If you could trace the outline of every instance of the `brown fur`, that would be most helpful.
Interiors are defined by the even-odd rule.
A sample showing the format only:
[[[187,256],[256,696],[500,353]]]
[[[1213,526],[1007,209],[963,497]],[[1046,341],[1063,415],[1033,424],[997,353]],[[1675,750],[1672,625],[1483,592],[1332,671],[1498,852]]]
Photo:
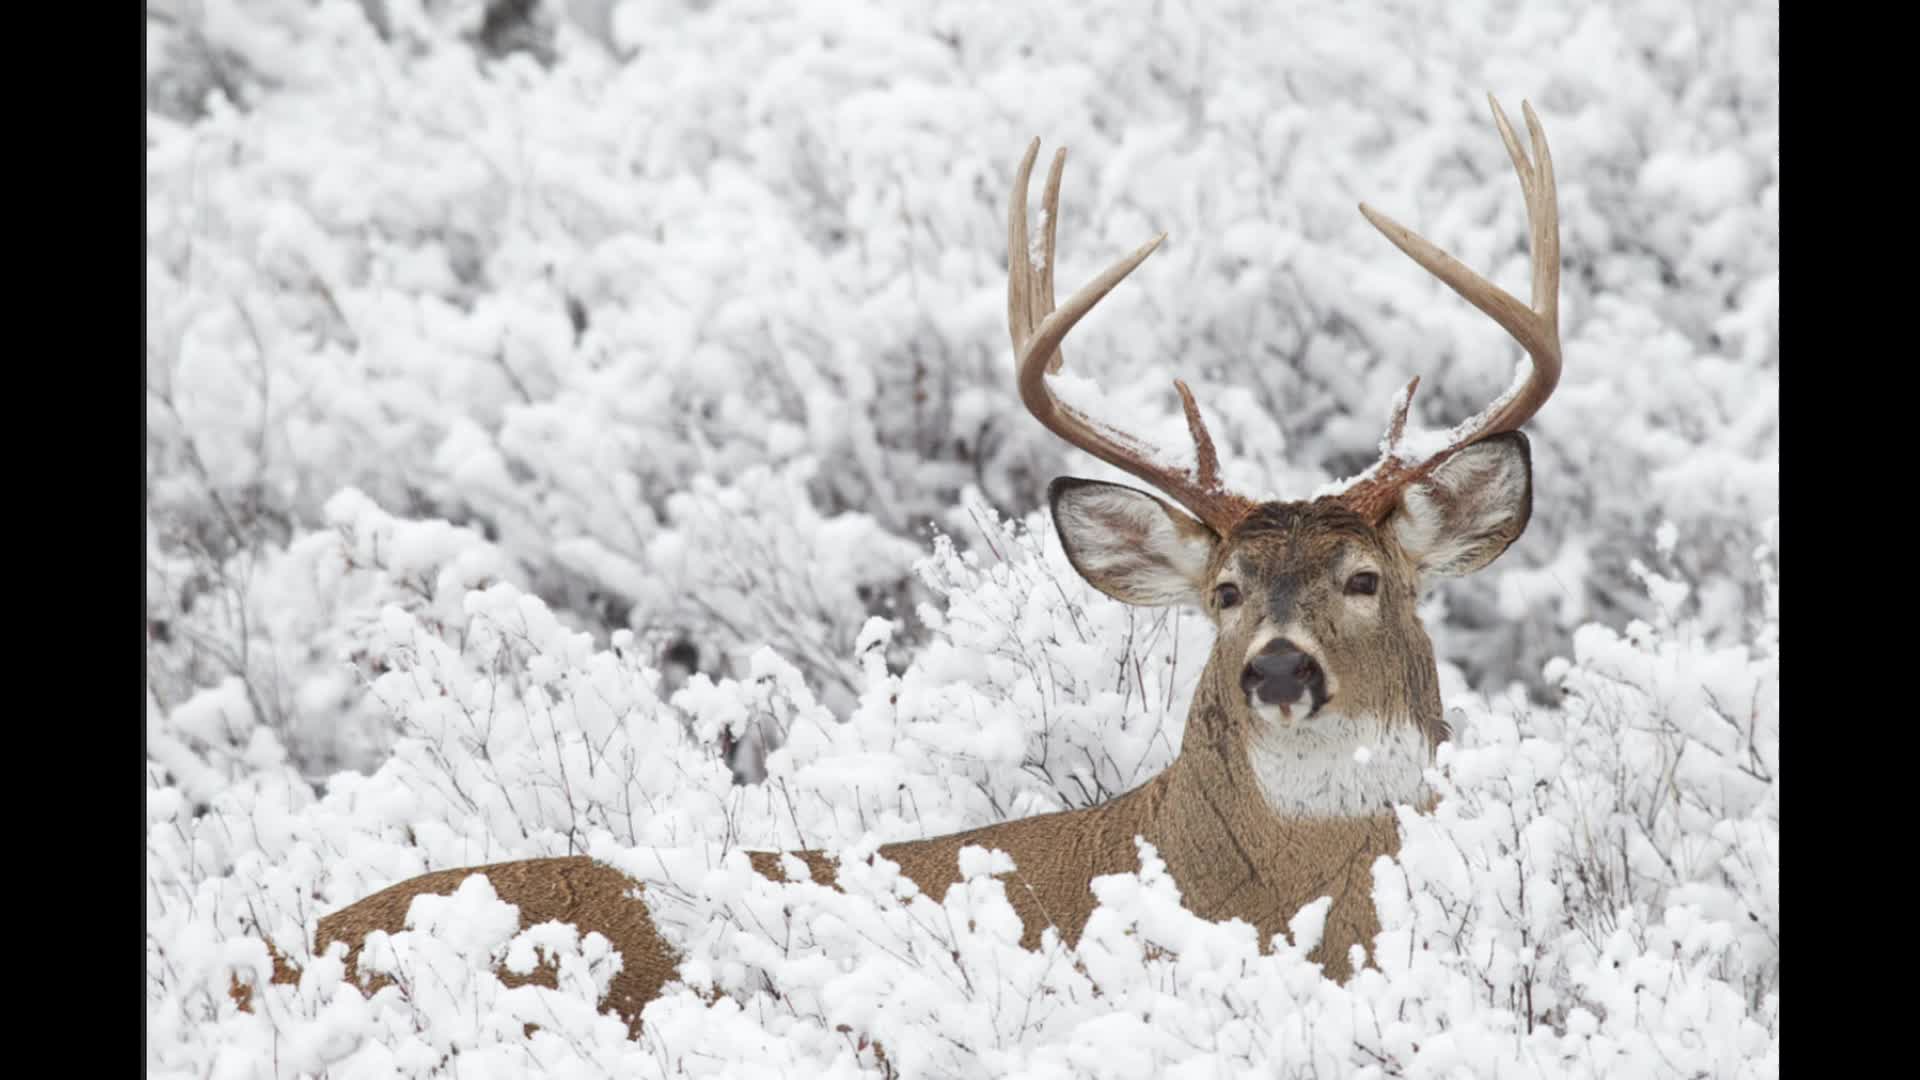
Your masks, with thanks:
[[[620,951],[624,965],[612,980],[602,1008],[622,1016],[637,1037],[641,1009],[673,975],[677,960],[656,932],[642,901],[627,898],[636,885],[626,875],[582,855],[518,861],[434,872],[404,881],[320,919],[315,936],[316,952],[324,952],[334,940],[348,944],[347,975],[357,978],[357,960],[366,935],[377,928],[392,933],[404,929],[406,912],[414,897],[421,894],[448,895],[473,873],[485,874],[498,895],[518,907],[521,929],[552,920],[574,923],[583,934],[598,930]],[[504,984],[555,986],[555,971],[546,965],[525,976],[502,970],[496,973]],[[370,991],[387,985],[387,979],[375,976],[368,981]],[[275,982],[283,980],[276,968]]]
[[[966,844],[997,848],[1012,855],[1017,869],[1005,878],[1009,900],[1024,923],[1023,945],[1034,948],[1049,925],[1076,942],[1093,907],[1092,878],[1137,869],[1136,835],[1154,843],[1192,912],[1211,920],[1242,919],[1257,928],[1264,946],[1303,905],[1323,895],[1333,898],[1321,943],[1311,954],[1331,979],[1348,978],[1352,945],[1369,950],[1378,925],[1370,892],[1373,860],[1398,851],[1397,823],[1390,811],[1363,817],[1281,818],[1259,793],[1248,748],[1260,722],[1237,681],[1247,651],[1263,628],[1309,637],[1336,684],[1330,703],[1419,729],[1429,749],[1445,736],[1432,646],[1416,616],[1418,558],[1399,547],[1390,528],[1376,528],[1336,502],[1323,501],[1265,504],[1241,522],[1224,542],[1169,508],[1180,542],[1210,544],[1204,579],[1191,584],[1220,633],[1195,693],[1180,753],[1170,768],[1134,790],[1098,807],[1004,822],[942,837],[882,846],[879,852],[936,899],[958,878],[957,853]],[[676,957],[655,928],[631,878],[583,856],[440,871],[404,881],[319,920],[315,948],[346,942],[350,975],[367,932],[401,930],[413,896],[451,893],[468,875],[485,872],[500,897],[518,906],[522,927],[557,919],[608,936],[625,960],[604,1004],[638,1034],[640,1011],[676,973]],[[1361,565],[1379,573],[1378,591],[1364,603],[1344,594],[1344,582]],[[1228,576],[1238,583],[1245,600],[1233,610],[1217,610],[1209,591]],[[799,852],[818,882],[833,883],[833,865],[819,852]],[[754,853],[751,864],[764,876],[781,877],[777,853]],[[503,982],[554,984],[550,968]],[[1095,585],[1114,592],[1098,570],[1082,570]],[[276,969],[276,982],[298,977],[290,966]]]

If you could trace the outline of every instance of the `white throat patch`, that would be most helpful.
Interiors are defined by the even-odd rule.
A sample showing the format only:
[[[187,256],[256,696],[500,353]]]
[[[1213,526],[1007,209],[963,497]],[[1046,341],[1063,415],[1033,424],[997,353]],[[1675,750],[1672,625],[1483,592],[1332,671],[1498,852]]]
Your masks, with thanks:
[[[1389,729],[1378,720],[1349,718],[1329,707],[1307,720],[1284,721],[1277,706],[1261,704],[1255,710],[1260,719],[1260,732],[1250,741],[1249,758],[1258,784],[1270,808],[1284,818],[1358,817],[1389,812],[1395,804],[1421,805],[1431,793],[1422,775],[1432,758],[1425,736],[1411,723],[1397,723]]]

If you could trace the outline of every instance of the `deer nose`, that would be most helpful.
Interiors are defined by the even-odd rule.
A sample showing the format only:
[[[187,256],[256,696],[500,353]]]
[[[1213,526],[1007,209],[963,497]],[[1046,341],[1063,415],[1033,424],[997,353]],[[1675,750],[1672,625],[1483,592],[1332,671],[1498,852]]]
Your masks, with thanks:
[[[1311,695],[1310,712],[1319,708],[1327,699],[1325,676],[1318,662],[1287,639],[1279,638],[1270,642],[1246,664],[1240,679],[1243,690],[1261,702],[1286,706],[1299,702],[1303,693]]]

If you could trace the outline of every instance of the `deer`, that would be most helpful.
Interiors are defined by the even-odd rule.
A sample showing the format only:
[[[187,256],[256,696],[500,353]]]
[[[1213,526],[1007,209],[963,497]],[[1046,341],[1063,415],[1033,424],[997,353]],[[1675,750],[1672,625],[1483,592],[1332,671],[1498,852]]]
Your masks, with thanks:
[[[1365,202],[1359,211],[1406,255],[1502,327],[1526,352],[1531,367],[1479,414],[1452,428],[1437,451],[1412,450],[1404,436],[1417,376],[1393,404],[1379,460],[1339,492],[1305,501],[1258,501],[1223,488],[1213,441],[1185,381],[1174,382],[1195,450],[1193,467],[1172,465],[1140,441],[1060,401],[1046,379],[1062,368],[1065,335],[1165,240],[1164,232],[1118,261],[1055,307],[1053,272],[1064,149],[1054,155],[1043,190],[1044,234],[1037,266],[1029,249],[1027,195],[1040,144],[1035,138],[1019,164],[1008,209],[1008,319],[1022,404],[1048,431],[1160,493],[1093,479],[1055,478],[1046,494],[1053,524],[1071,567],[1098,591],[1131,606],[1195,608],[1213,623],[1216,638],[1194,690],[1180,747],[1170,766],[1137,787],[1098,805],[991,824],[944,836],[882,844],[877,851],[936,902],[959,877],[958,852],[971,845],[1007,852],[1015,868],[1001,878],[1032,950],[1049,928],[1074,945],[1094,908],[1093,878],[1137,870],[1136,837],[1154,845],[1188,909],[1208,920],[1249,922],[1267,946],[1305,904],[1330,896],[1320,943],[1308,954],[1327,978],[1344,982],[1370,954],[1379,925],[1370,890],[1374,860],[1399,852],[1397,805],[1430,812],[1435,800],[1425,775],[1448,736],[1434,650],[1416,606],[1432,579],[1470,574],[1493,562],[1524,532],[1532,510],[1530,443],[1520,430],[1556,389],[1561,368],[1558,316],[1559,239],[1554,175],[1543,131],[1531,106],[1523,103],[1531,154],[1491,96],[1493,118],[1520,180],[1529,222],[1532,303],[1523,303]],[[404,930],[411,901],[421,894],[449,894],[471,875],[484,874],[499,897],[517,906],[522,928],[555,919],[608,937],[624,961],[602,1004],[639,1037],[641,1012],[676,975],[677,955],[651,919],[640,881],[579,854],[436,871],[395,884],[317,920],[316,951],[345,942],[349,976],[369,932]],[[818,883],[833,885],[836,865],[824,851],[795,852]],[[752,852],[754,871],[784,881],[779,852]],[[505,983],[553,982],[551,970],[519,975],[499,970]],[[295,980],[299,972],[275,953],[275,982]]]

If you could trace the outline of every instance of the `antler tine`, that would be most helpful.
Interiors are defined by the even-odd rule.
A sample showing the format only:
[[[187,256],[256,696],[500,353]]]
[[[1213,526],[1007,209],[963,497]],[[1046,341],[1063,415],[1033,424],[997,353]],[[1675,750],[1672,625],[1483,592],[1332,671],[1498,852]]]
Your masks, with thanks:
[[[1488,95],[1493,117],[1516,171],[1528,211],[1532,286],[1531,305],[1521,302],[1422,237],[1362,202],[1360,212],[1403,252],[1506,330],[1528,353],[1532,363],[1526,378],[1504,393],[1481,414],[1457,428],[1445,449],[1420,464],[1394,462],[1391,443],[1379,473],[1347,493],[1347,500],[1376,520],[1391,508],[1394,493],[1459,450],[1493,434],[1517,430],[1539,410],[1557,386],[1563,368],[1558,327],[1559,246],[1557,195],[1552,164],[1542,126],[1529,103],[1523,102],[1523,115],[1530,133],[1531,160],[1497,101]],[[1395,428],[1404,424],[1404,400],[1395,418]]]
[[[1043,189],[1042,212],[1044,217],[1043,258],[1037,285],[1036,303],[1042,313],[1051,313],[1055,308],[1054,273],[1057,230],[1059,190],[1067,152],[1063,146],[1055,154],[1050,164],[1047,179]],[[1063,366],[1063,353],[1056,346],[1046,368],[1047,373],[1057,373]]]
[[[1522,108],[1531,141],[1532,165],[1499,104],[1490,94],[1488,98],[1497,126],[1519,178],[1528,212],[1530,261],[1532,270],[1530,318],[1521,325],[1534,337],[1526,338],[1504,323],[1533,359],[1533,368],[1524,392],[1510,399],[1482,429],[1485,435],[1516,430],[1536,413],[1557,386],[1562,366],[1558,326],[1560,255],[1556,187],[1552,164],[1542,127],[1530,103],[1523,99]]]
[[[1008,234],[1008,322],[1017,367],[1024,347],[1035,329],[1032,311],[1033,299],[1030,281],[1033,274],[1027,229],[1027,193],[1032,168],[1038,153],[1040,142],[1036,136],[1030,143],[1017,170],[1009,211]]]
[[[1254,504],[1219,488],[1214,448],[1191,394],[1183,384],[1176,382],[1198,457],[1197,472],[1157,463],[1151,450],[1132,437],[1088,417],[1057,399],[1044,377],[1062,366],[1060,343],[1081,318],[1158,247],[1167,234],[1162,233],[1118,261],[1076,291],[1057,310],[1054,305],[1053,278],[1059,188],[1066,150],[1056,152],[1042,199],[1045,216],[1042,266],[1032,265],[1027,229],[1027,191],[1040,144],[1037,137],[1029,146],[1018,168],[1009,207],[1008,242],[1008,314],[1020,395],[1028,410],[1056,436],[1161,490],[1223,536]]]

